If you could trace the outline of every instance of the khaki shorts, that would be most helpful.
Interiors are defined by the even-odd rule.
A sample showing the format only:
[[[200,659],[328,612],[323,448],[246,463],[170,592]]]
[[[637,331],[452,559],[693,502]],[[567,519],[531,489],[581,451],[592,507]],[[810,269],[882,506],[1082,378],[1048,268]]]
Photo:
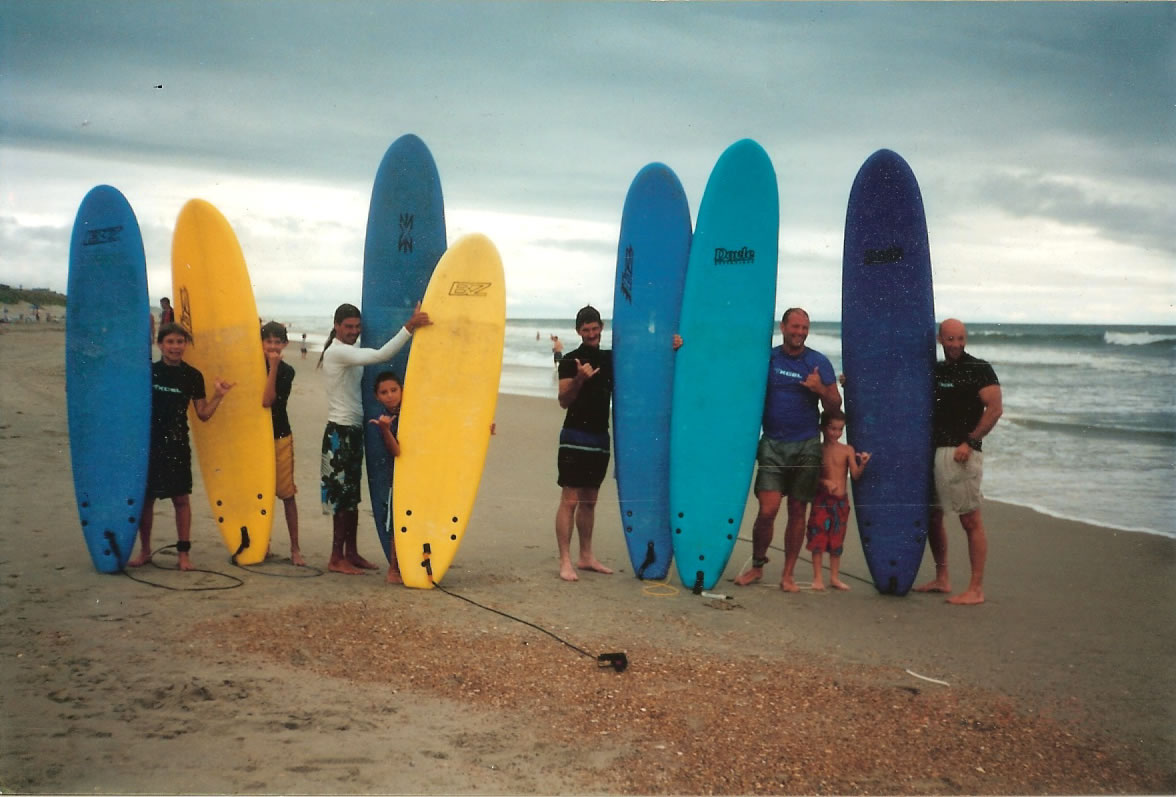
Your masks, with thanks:
[[[761,437],[757,452],[757,470],[754,487],[756,492],[775,491],[801,502],[811,503],[816,495],[822,463],[822,451],[819,437],[797,442],[787,442]]]
[[[934,460],[934,481],[935,493],[932,503],[946,511],[960,515],[967,514],[980,508],[982,501],[981,483],[983,472],[983,453],[973,450],[966,463],[959,463],[954,460],[955,447],[940,447],[935,449]]]
[[[285,437],[275,439],[276,469],[276,488],[275,493],[277,498],[284,500],[294,497],[297,491],[294,481],[294,466],[293,443],[292,434]]]

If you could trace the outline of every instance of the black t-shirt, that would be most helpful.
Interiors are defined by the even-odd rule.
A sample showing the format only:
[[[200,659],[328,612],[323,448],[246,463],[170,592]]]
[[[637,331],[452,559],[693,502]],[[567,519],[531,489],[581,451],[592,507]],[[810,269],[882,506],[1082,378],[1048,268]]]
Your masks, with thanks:
[[[152,446],[187,446],[189,433],[187,411],[190,401],[205,398],[205,386],[203,376],[199,370],[182,361],[176,366],[170,366],[160,360],[152,364]]]
[[[607,434],[609,427],[610,404],[613,385],[612,351],[582,345],[573,351],[565,354],[559,363],[559,380],[574,378],[577,372],[577,361],[590,364],[600,370],[582,385],[576,399],[567,410],[563,428],[576,429],[601,434]]]
[[[295,369],[283,361],[279,361],[275,387],[275,398],[271,406],[274,439],[280,439],[291,435],[292,431],[288,416],[287,405],[295,375]],[[269,360],[266,361],[267,375],[269,370]]]
[[[979,396],[979,391],[987,386],[1000,384],[990,363],[965,353],[955,362],[938,362],[934,370],[935,398],[933,421],[933,441],[935,447],[958,446],[966,441],[983,415],[984,405]]]

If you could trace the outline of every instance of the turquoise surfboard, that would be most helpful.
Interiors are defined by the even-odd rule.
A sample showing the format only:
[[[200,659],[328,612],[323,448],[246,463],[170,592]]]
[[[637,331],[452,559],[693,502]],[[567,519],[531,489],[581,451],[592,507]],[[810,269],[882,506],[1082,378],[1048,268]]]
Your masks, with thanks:
[[[679,326],[685,345],[676,353],[670,445],[670,501],[674,556],[682,584],[697,591],[712,588],[722,575],[738,535],[753,470],[764,401],[774,319],[779,227],[778,189],[774,169],[765,150],[747,138],[732,145],[721,155],[709,178],[699,210],[691,246]]]
[[[858,172],[848,200],[843,256],[842,341],[848,442],[857,450],[872,453],[871,461],[852,489],[856,519],[866,561],[876,588],[883,593],[903,595],[911,588],[922,560],[928,528],[932,478],[931,427],[936,336],[928,233],[920,189],[910,166],[893,151],[880,150],[869,157]]]
[[[121,572],[130,556],[138,528],[146,488],[151,412],[151,356],[149,304],[143,243],[135,214],[123,195],[112,186],[99,185],[86,194],[78,210],[71,237],[66,312],[66,384],[69,439],[75,493],[84,539],[96,570],[107,573]]]
[[[395,335],[412,314],[417,302],[422,300],[436,264],[447,248],[442,191],[438,172],[432,155],[420,138],[409,133],[395,140],[386,152],[377,171],[372,190],[366,234],[362,288],[362,347],[378,348]],[[376,375],[390,369],[405,379],[411,341],[391,361],[366,367],[361,389],[364,406],[365,450],[369,491],[377,534],[386,557],[390,557],[391,539],[387,525],[393,465],[377,427],[366,422],[381,415],[384,409],[372,392]]]
[[[662,163],[646,165],[633,180],[624,203],[618,249],[612,324],[614,383],[613,403],[614,465],[624,537],[637,579],[662,579],[667,576],[673,552],[669,520],[669,442],[674,363],[671,336],[677,332],[682,293],[691,240],[691,219],[686,195],[675,173]]]

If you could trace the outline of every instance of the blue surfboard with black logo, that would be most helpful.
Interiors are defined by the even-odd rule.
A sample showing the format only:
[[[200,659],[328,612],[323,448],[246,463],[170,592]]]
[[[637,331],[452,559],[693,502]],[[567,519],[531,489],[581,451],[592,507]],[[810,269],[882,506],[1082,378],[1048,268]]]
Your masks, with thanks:
[[[682,584],[697,591],[713,587],[723,573],[738,536],[753,471],[768,374],[775,309],[779,222],[778,190],[775,171],[766,152],[758,143],[746,138],[730,146],[718,160],[707,183],[696,222],[685,283],[679,327],[685,345],[677,352],[674,375],[670,452],[670,517],[676,565]]]
[[[143,242],[135,214],[124,196],[112,186],[99,185],[86,194],[78,210],[71,237],[66,314],[66,371],[67,415],[74,488],[84,539],[96,570],[107,573],[121,572],[130,556],[139,525],[146,487],[152,399],[150,316]]]
[[[618,248],[612,324],[614,382],[613,413],[615,472],[623,532],[634,573],[638,579],[662,579],[667,576],[673,552],[669,520],[669,440],[675,353],[670,342],[677,329],[691,238],[691,219],[687,197],[676,174],[665,164],[653,163],[642,168],[632,182],[624,204]]]
[[[362,290],[362,347],[378,348],[396,334],[413,313],[416,303],[422,300],[436,264],[447,249],[443,201],[439,175],[432,155],[421,139],[409,133],[395,140],[385,153],[374,179],[366,233]],[[404,380],[411,349],[411,341],[391,361],[366,367],[362,384],[365,435],[364,440],[368,482],[377,534],[386,557],[391,555],[391,539],[387,524],[391,494],[392,462],[377,426],[367,422],[385,411],[373,392],[376,375],[390,369]]]
[[[867,564],[876,588],[882,593],[904,595],[910,590],[922,560],[927,534],[932,485],[932,447],[933,375],[936,339],[930,251],[922,196],[913,172],[903,157],[883,148],[869,157],[856,175],[848,201],[843,255],[842,340],[848,442],[857,451],[873,455],[860,479],[852,487],[856,519]]]

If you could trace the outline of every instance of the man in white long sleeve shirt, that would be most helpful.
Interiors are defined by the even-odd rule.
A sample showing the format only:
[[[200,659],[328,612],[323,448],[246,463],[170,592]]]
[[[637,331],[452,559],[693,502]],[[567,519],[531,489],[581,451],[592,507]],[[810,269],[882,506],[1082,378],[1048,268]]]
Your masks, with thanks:
[[[414,313],[399,332],[379,349],[360,348],[356,345],[362,329],[360,310],[353,305],[343,304],[337,308],[334,318],[334,328],[324,348],[319,364],[324,371],[327,393],[328,417],[322,443],[321,489],[324,514],[333,514],[333,545],[328,570],[346,574],[360,574],[377,566],[359,555],[357,548],[358,508],[360,502],[363,453],[363,415],[361,387],[364,366],[391,360],[409,340],[414,330],[431,322],[418,303]]]

